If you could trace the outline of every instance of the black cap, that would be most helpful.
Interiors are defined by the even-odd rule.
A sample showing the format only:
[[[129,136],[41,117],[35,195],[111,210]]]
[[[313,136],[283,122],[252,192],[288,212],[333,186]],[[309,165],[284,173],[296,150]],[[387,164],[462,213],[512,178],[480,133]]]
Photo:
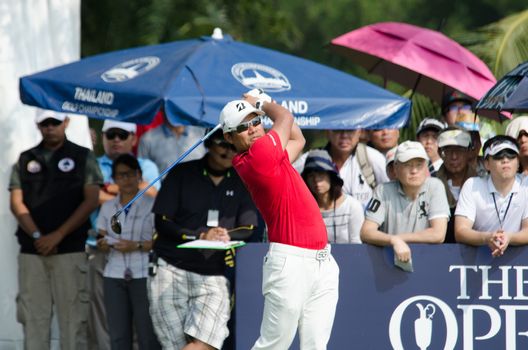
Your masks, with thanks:
[[[446,128],[446,124],[443,122],[437,119],[431,118],[427,118],[423,120],[422,120],[418,126],[416,133],[416,137],[417,136],[424,131],[429,130],[434,130],[438,132],[442,131]]]
[[[471,105],[473,104],[473,99],[472,99],[468,96],[456,90],[455,90],[444,95],[442,102],[442,111],[445,112],[447,107],[451,104],[451,103],[460,101],[465,102],[466,102]]]

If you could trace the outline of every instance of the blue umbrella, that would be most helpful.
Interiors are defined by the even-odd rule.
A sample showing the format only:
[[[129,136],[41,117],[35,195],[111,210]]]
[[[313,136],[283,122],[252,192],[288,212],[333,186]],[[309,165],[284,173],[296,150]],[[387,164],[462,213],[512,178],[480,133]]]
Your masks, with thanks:
[[[399,128],[405,125],[411,109],[410,101],[353,76],[323,65],[290,55],[236,41],[229,36],[221,38],[206,37],[116,51],[86,58],[76,62],[20,78],[20,94],[22,103],[68,113],[78,113],[101,119],[109,118],[143,124],[149,123],[157,112],[163,107],[170,122],[176,124],[209,126],[217,124],[220,111],[228,101],[239,98],[249,89],[261,88],[279,103],[289,108],[302,128],[316,129]]]
[[[516,113],[528,112],[528,61],[519,65],[500,79],[478,102],[475,108],[479,114],[486,115],[504,117],[500,112],[507,112]]]

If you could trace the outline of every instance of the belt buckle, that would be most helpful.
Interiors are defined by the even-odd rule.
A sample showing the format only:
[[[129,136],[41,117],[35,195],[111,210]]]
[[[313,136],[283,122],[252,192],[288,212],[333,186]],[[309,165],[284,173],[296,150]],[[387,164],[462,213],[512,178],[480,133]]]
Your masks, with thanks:
[[[327,248],[320,250],[317,251],[316,256],[316,260],[321,261],[326,260],[328,258],[329,252]]]

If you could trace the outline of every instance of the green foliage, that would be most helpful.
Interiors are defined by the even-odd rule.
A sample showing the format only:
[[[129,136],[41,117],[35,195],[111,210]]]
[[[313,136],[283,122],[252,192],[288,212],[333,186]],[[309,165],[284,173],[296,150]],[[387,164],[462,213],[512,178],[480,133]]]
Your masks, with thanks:
[[[210,1],[198,0],[191,2],[186,1],[164,0],[153,0],[148,6],[139,10],[138,15],[138,20],[141,26],[140,36],[144,42],[151,44],[181,39],[198,37],[204,35],[210,35],[215,27],[229,27],[229,23],[227,13],[221,1]]]
[[[461,33],[456,37],[462,45],[469,49],[484,61],[490,68],[495,76],[499,78],[514,68],[519,64],[528,60],[528,10],[504,18],[497,22],[485,26],[474,32]]]
[[[280,1],[267,1],[263,0],[245,1],[196,0],[192,1],[182,0],[148,0],[132,1],[116,0],[105,2],[94,0],[84,0],[82,4],[82,56],[129,47],[152,44],[197,37],[204,35],[211,35],[215,27],[219,27],[238,40],[290,52],[299,46],[300,32],[289,14],[279,9]]]
[[[426,118],[434,118],[441,119],[440,116],[441,113],[440,108],[438,105],[428,98],[424,96],[419,94],[415,94],[412,98],[412,112],[411,117],[406,127],[400,130],[400,141],[411,140],[415,140],[416,131],[420,121]],[[409,90],[403,96],[410,98],[411,91]]]
[[[455,38],[464,46],[473,52],[487,64],[498,79],[521,63],[528,60],[528,9],[519,13],[511,15],[491,24],[484,26],[473,32],[460,33]],[[508,122],[501,124],[494,122],[488,122],[496,134],[503,133]]]

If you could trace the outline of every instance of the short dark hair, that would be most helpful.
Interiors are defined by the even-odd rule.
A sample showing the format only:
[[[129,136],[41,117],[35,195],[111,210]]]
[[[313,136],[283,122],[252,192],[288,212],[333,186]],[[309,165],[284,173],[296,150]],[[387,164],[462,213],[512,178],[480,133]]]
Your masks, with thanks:
[[[119,164],[121,164],[125,165],[131,169],[134,170],[139,171],[140,174],[142,174],[141,168],[138,161],[136,157],[131,154],[125,153],[127,154],[122,154],[120,155],[113,161],[112,166],[112,177],[116,176],[115,175],[116,169]]]
[[[212,147],[213,145],[213,141],[216,140],[224,140],[224,134],[222,130],[220,129],[218,130],[217,130],[208,138],[204,140],[204,147],[206,147],[208,149]]]
[[[461,102],[466,103],[472,106],[473,106],[473,102],[469,96],[459,91],[455,90],[444,95],[442,101],[442,113],[445,113],[450,105],[453,103],[457,102]]]

